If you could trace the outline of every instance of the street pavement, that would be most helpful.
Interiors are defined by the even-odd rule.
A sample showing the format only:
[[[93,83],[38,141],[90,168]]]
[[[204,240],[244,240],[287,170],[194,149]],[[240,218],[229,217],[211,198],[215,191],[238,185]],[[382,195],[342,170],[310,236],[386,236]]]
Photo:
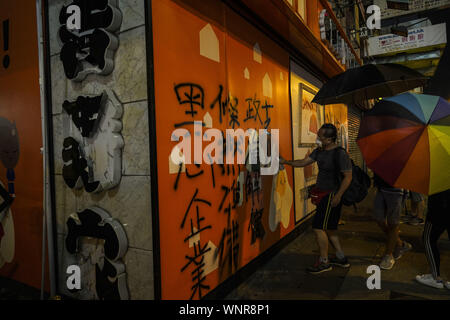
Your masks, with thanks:
[[[333,267],[334,270],[317,275],[311,275],[306,272],[306,268],[315,263],[319,253],[314,234],[310,227],[287,245],[229,293],[225,296],[225,300],[387,300],[450,300],[450,290],[427,287],[415,281],[415,275],[429,272],[421,238],[423,226],[413,226],[401,223],[401,238],[413,244],[412,251],[405,253],[395,264],[391,270],[381,270],[381,289],[368,290],[367,285],[368,275],[366,267],[378,264],[384,252],[385,237],[370,216],[375,193],[375,189],[371,189],[366,199],[358,205],[358,213],[351,207],[343,207],[342,217],[346,224],[339,226],[341,243],[351,264],[350,268]],[[0,300],[39,300],[39,291],[4,278],[0,278]],[[444,278],[450,280],[450,242],[445,232],[438,243],[441,253],[441,273]],[[333,254],[332,250],[330,245],[330,254]]]
[[[353,207],[343,207],[342,217],[346,224],[339,226],[339,233],[342,245],[351,265],[350,269],[333,266],[333,270],[317,275],[307,274],[306,268],[315,263],[319,253],[314,234],[310,227],[291,242],[225,297],[228,300],[246,299],[251,300],[395,300],[450,300],[450,289],[437,289],[425,286],[415,281],[416,274],[430,273],[425,255],[424,246],[421,239],[423,226],[412,226],[403,222],[400,227],[400,237],[413,245],[413,249],[405,254],[397,261],[391,270],[381,270],[381,289],[368,290],[367,281],[372,274],[367,274],[367,268],[371,265],[378,265],[383,255],[385,239],[384,235],[370,216],[376,189],[370,189],[369,194],[365,200],[358,205],[358,210],[355,214]],[[450,280],[450,242],[445,232],[440,239],[439,244],[441,255],[441,277]],[[333,250],[330,245],[330,254],[334,254]]]

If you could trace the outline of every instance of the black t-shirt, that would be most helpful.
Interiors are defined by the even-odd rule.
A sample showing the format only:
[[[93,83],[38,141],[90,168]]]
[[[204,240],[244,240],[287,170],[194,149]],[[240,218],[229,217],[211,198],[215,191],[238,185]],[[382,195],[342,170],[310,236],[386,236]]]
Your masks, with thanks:
[[[352,166],[351,161],[346,151],[341,148],[328,150],[324,150],[320,148],[317,148],[308,156],[312,159],[317,162],[319,171],[316,183],[316,187],[321,190],[330,190],[335,191],[339,189],[339,173],[341,172],[352,171]],[[335,166],[338,165],[338,168]]]

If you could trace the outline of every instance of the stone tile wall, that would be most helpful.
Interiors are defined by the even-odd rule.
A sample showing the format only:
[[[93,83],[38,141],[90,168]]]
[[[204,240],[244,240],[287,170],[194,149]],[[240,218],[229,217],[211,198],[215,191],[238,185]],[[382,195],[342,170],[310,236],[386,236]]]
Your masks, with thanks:
[[[66,251],[64,242],[67,231],[66,221],[70,215],[94,205],[99,206],[109,212],[111,216],[122,224],[128,239],[128,251],[122,260],[125,265],[130,299],[154,299],[153,278],[153,266],[150,168],[146,60],[144,0],[118,0],[119,8],[123,15],[122,25],[118,35],[120,43],[115,55],[115,68],[109,76],[90,75],[82,82],[76,83],[67,79],[59,55],[61,48],[57,34],[59,27],[59,13],[63,5],[73,1],[49,0],[49,24],[52,101],[53,134],[55,167],[54,174],[56,197],[56,210],[59,275],[60,292],[80,299],[92,297],[85,294],[71,294],[66,287],[66,268],[73,262],[73,257]],[[122,178],[118,187],[96,194],[89,194],[83,189],[77,190],[71,189],[65,184],[62,174],[63,163],[62,154],[64,136],[62,105],[65,100],[74,101],[79,95],[99,95],[105,87],[112,89],[124,107],[122,135],[125,143],[122,155]]]

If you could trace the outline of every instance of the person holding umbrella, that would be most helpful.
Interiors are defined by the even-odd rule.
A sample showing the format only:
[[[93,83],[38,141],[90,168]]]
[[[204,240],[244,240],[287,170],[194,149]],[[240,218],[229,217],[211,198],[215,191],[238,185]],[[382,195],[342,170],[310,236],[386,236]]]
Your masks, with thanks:
[[[450,240],[450,188],[448,190],[429,196],[428,201],[428,211],[426,219],[426,222],[423,233],[423,240],[425,247],[425,251],[431,274],[416,275],[416,279],[419,283],[436,288],[443,288],[444,286],[450,289],[450,282],[448,281],[444,282],[440,275],[440,255],[437,242],[446,229]]]
[[[325,124],[318,130],[318,142],[321,147],[317,148],[308,156],[301,160],[296,160],[288,161],[280,157],[280,164],[286,164],[295,167],[303,167],[309,165],[314,162],[318,163],[319,170],[314,195],[317,200],[312,202],[318,206],[313,221],[313,228],[316,235],[316,239],[320,250],[320,256],[317,263],[313,266],[307,269],[308,273],[317,274],[332,270],[332,265],[336,265],[347,268],[350,266],[348,260],[345,256],[338,237],[336,233],[341,212],[342,203],[341,200],[344,193],[351,183],[352,177],[352,165],[348,154],[336,144],[337,134],[337,128],[332,124]],[[336,258],[328,259],[328,243],[330,240],[336,251]],[[345,176],[340,184],[338,184],[340,172]]]
[[[385,64],[368,64],[355,68],[349,69],[342,73],[337,75],[330,79],[323,85],[315,96],[312,102],[323,105],[332,104],[360,104],[370,99],[377,99],[381,97],[390,97],[427,84],[429,78],[414,70],[399,64],[387,63]]]
[[[404,93],[399,95],[384,99],[376,104],[372,109],[365,113],[362,119],[358,136],[357,143],[368,166],[372,170],[391,186],[402,188],[428,196],[429,204],[427,218],[427,224],[424,231],[424,240],[428,258],[432,271],[432,275],[420,275],[416,278],[419,282],[429,285],[440,287],[444,286],[439,277],[439,254],[436,244],[439,237],[448,226],[449,208],[448,201],[450,185],[450,171],[448,167],[450,159],[450,103],[441,97],[423,94]]]

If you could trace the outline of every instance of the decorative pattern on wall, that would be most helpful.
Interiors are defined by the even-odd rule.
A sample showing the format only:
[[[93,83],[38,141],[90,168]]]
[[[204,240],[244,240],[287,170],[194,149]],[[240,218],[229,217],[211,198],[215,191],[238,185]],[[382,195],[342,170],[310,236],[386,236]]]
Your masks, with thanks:
[[[123,113],[123,108],[112,90],[106,89],[100,96],[92,97],[79,97],[73,102],[65,101],[63,105],[64,112],[63,124],[66,137],[63,144],[64,149],[62,153],[65,164],[63,168],[63,176],[68,187],[77,189],[83,187],[88,192],[99,192],[115,187],[120,183],[122,167],[122,150],[124,146],[124,141],[121,134],[122,126],[121,118]]]
[[[14,186],[15,174],[14,169],[18,163],[19,157],[19,141],[17,129],[15,123],[8,120],[0,116],[0,159],[2,163],[6,169],[6,173],[8,182],[8,188],[9,194],[13,197],[15,197],[15,191]]]
[[[4,188],[2,183],[0,182],[0,205],[0,222],[2,221],[2,217],[1,213],[11,205],[14,199],[14,197],[13,199],[5,188]]]
[[[272,192],[270,209],[269,220],[269,225],[272,232],[276,231],[280,222],[281,222],[284,228],[288,228],[290,221],[290,212],[293,202],[293,193],[289,183],[287,174],[286,169],[281,169],[278,173],[274,178],[272,184]]]
[[[76,256],[77,262],[82,271],[80,298],[93,298],[103,300],[111,300],[128,299],[128,293],[125,269],[125,266],[121,260],[127,252],[128,246],[128,240],[123,226],[116,220],[111,217],[108,212],[101,208],[95,206],[70,216],[67,221],[68,233],[65,241],[66,245],[66,250],[71,254]],[[83,237],[88,237],[102,240],[94,245],[82,244]]]
[[[6,263],[10,263],[13,261],[15,250],[15,238],[14,221],[10,207],[15,197],[15,187],[14,189],[15,174],[14,169],[19,161],[19,142],[16,124],[0,116],[0,158],[1,162],[6,169],[6,177],[8,182],[8,186],[6,189],[0,181],[0,269]]]
[[[13,261],[15,249],[15,242],[14,223],[10,207],[14,199],[9,195],[8,191],[4,187],[0,181],[0,269],[5,263],[9,263]]]
[[[60,57],[63,63],[66,76],[70,79],[76,81],[82,81],[90,73],[105,75],[110,74],[114,68],[114,54],[118,47],[119,43],[118,37],[115,33],[119,30],[122,22],[122,14],[118,8],[117,0],[87,1],[89,0],[75,0],[68,6],[63,6],[60,12],[59,18],[61,26],[58,33],[62,46]],[[71,5],[76,5],[80,8],[81,16],[81,30],[70,30],[66,27],[67,21],[70,16],[67,12],[67,8]]]

